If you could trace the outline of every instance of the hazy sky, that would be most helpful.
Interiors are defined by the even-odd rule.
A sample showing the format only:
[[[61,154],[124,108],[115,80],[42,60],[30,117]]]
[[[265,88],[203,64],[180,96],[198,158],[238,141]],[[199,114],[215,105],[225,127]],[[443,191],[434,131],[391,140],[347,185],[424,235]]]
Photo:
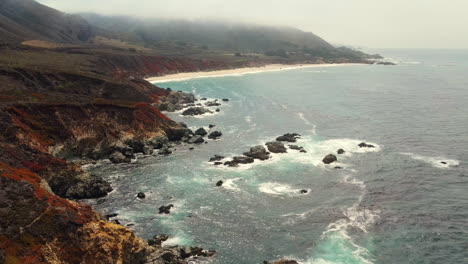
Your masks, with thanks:
[[[38,0],[43,3],[63,11],[72,12],[94,12],[104,14],[134,15],[159,18],[164,17],[171,17],[189,19],[223,19],[232,21],[253,22],[265,24],[276,24],[292,26],[315,33],[333,44],[345,44],[363,47],[378,48],[468,48],[468,0],[234,0],[91,0]]]

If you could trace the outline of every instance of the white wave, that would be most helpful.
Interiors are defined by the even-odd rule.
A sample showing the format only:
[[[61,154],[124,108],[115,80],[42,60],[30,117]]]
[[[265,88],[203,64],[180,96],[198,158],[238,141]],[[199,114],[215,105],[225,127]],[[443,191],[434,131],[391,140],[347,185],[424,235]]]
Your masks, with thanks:
[[[251,123],[252,121],[252,117],[249,115],[245,117],[245,120],[247,123]]]
[[[163,242],[162,242],[161,246],[164,247],[181,246],[185,245],[189,245],[190,243],[187,239],[181,236],[174,236],[176,237],[171,237],[167,240]]]
[[[235,178],[233,179],[229,179],[224,182],[222,186],[225,189],[232,191],[236,191],[237,192],[241,190],[235,182],[241,180],[241,178]]]
[[[285,196],[283,195],[290,196],[295,196],[302,195],[301,192],[302,189],[295,189],[289,185],[275,182],[266,182],[268,183],[264,183],[260,184],[259,189],[261,192],[272,195]],[[310,190],[307,190],[307,193],[310,193]]]
[[[434,167],[444,169],[452,167],[458,166],[460,162],[458,160],[448,159],[444,157],[431,157],[423,156],[411,153],[400,153],[400,154],[408,156],[415,160],[422,161],[431,165]]]
[[[403,63],[408,64],[420,64],[423,62],[413,61],[406,61]]]

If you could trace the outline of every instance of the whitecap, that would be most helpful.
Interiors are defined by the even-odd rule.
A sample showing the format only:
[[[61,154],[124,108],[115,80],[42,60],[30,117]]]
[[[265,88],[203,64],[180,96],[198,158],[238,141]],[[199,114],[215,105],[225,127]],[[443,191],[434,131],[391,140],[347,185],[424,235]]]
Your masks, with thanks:
[[[268,194],[272,195],[285,196],[296,196],[301,195],[301,190],[303,189],[295,189],[289,185],[281,183],[275,182],[266,182],[268,183],[263,183],[259,185],[259,191]],[[307,190],[307,193],[310,193],[310,190]]]
[[[236,191],[237,192],[241,190],[235,182],[241,180],[241,178],[232,178],[234,179],[229,179],[225,180],[222,186],[225,189],[232,191]]]
[[[436,157],[430,157],[418,155],[411,153],[400,153],[400,154],[408,156],[415,160],[422,161],[431,165],[434,167],[444,169],[457,166],[459,165],[459,161],[458,160],[448,159],[440,156]]]

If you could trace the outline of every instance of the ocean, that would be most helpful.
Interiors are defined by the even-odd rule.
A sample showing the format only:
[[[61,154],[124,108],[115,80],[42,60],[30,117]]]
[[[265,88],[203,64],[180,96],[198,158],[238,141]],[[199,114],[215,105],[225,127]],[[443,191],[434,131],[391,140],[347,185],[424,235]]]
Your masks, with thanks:
[[[378,52],[398,63],[398,66],[358,65],[305,68],[292,70],[188,80],[158,84],[158,86],[189,92],[201,97],[231,99],[219,107],[221,112],[200,117],[184,117],[177,113],[167,113],[173,120],[186,122],[192,129],[213,124],[223,133],[222,139],[195,146],[195,150],[188,150],[192,146],[175,145],[176,152],[169,156],[140,157],[134,164],[114,165],[102,164],[90,170],[110,179],[115,190],[105,198],[91,203],[102,213],[119,213],[118,219],[124,224],[135,224],[131,228],[140,236],[147,239],[159,232],[172,236],[165,244],[194,245],[218,251],[214,263],[253,264],[287,257],[308,264],[421,263],[468,264],[468,50],[379,50]],[[296,144],[303,147],[307,153],[289,149],[287,154],[276,154],[269,160],[233,168],[207,163],[215,153],[228,157],[240,155],[252,147],[272,140],[286,133],[298,133],[303,136]],[[341,148],[347,152],[338,156],[338,163],[324,165],[321,159]],[[172,214],[158,215],[158,207],[174,203]],[[360,142],[372,143],[376,148],[358,148]],[[147,197],[141,200],[136,198],[137,192],[145,192]],[[219,180],[225,181],[222,187],[215,186]]]

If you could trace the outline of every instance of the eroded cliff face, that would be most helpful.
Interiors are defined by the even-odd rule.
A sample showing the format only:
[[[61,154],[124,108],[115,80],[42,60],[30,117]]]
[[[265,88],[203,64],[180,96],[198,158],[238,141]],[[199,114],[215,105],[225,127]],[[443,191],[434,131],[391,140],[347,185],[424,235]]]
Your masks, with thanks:
[[[108,183],[97,177],[86,173],[78,164],[71,162],[68,158],[104,159],[116,151],[127,151],[130,146],[136,152],[148,142],[163,135],[173,140],[179,139],[185,134],[185,129],[161,113],[153,104],[163,97],[168,96],[171,92],[156,87],[137,77],[130,77],[131,71],[125,64],[127,75],[116,76],[114,71],[102,66],[102,72],[93,71],[89,69],[99,69],[96,58],[85,55],[74,57],[67,54],[44,54],[34,49],[33,53],[46,61],[53,55],[59,62],[68,58],[85,66],[77,68],[51,64],[36,66],[28,59],[27,64],[10,67],[0,59],[0,168],[0,263],[144,263],[150,255],[152,260],[157,260],[164,251],[148,245],[123,226],[107,222],[90,207],[64,198],[78,199],[103,196],[112,189]],[[177,261],[169,259],[174,264],[182,260],[177,252]],[[147,74],[140,72],[132,72],[135,76]]]

